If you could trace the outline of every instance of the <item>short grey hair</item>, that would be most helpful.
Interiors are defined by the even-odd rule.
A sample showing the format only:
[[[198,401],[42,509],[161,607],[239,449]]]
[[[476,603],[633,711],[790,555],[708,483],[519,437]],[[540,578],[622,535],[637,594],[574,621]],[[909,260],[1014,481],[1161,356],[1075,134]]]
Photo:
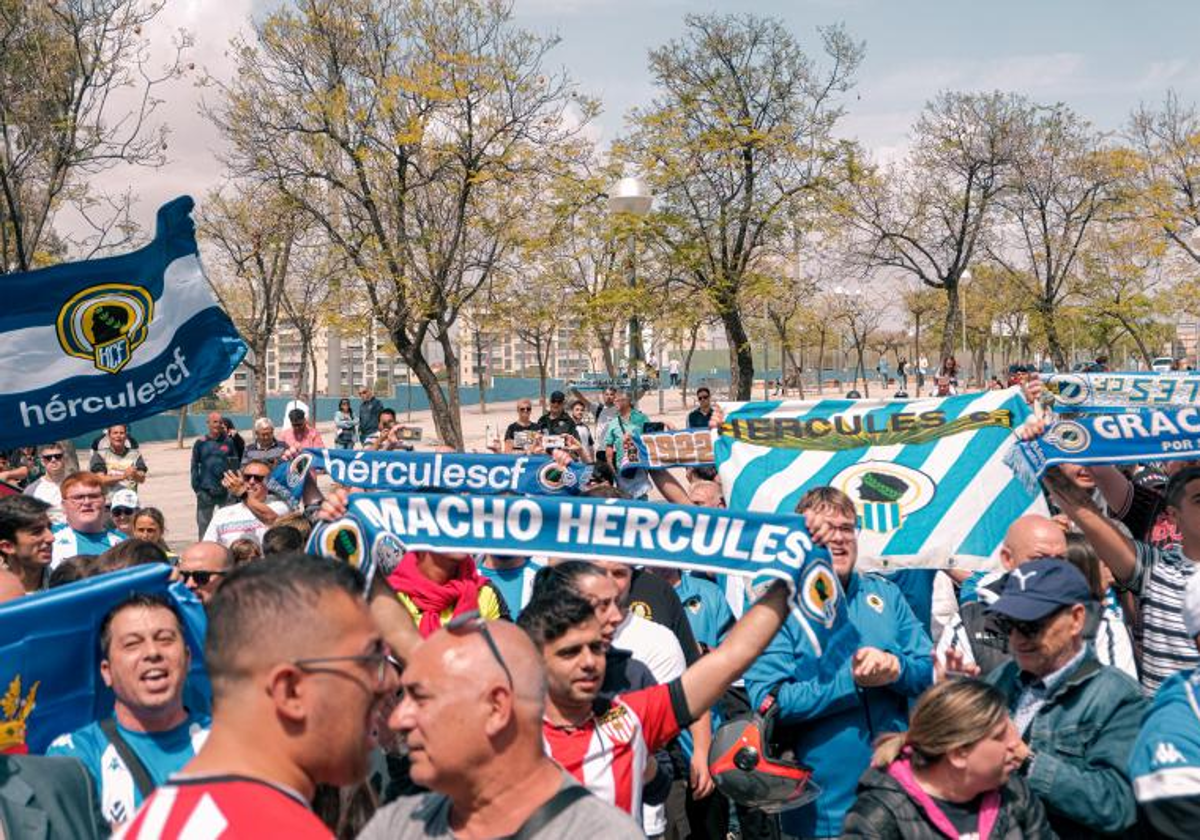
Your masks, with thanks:
[[[256,430],[274,429],[274,425],[270,419],[266,417],[260,417],[255,420],[252,427]]]

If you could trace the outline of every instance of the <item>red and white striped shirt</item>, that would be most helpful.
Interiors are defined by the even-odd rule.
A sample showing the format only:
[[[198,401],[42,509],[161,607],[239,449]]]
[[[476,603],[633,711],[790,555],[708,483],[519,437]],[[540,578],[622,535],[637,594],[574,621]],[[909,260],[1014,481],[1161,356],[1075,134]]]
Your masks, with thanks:
[[[266,837],[286,837],[290,840],[333,840],[333,835],[297,795],[262,780],[236,776],[177,778],[157,789],[143,804],[133,819],[115,835],[115,840],[240,840],[255,840]]]
[[[543,724],[543,738],[548,752],[566,771],[598,797],[632,815],[641,824],[643,776],[648,762],[653,761],[653,753],[677,735],[686,721],[680,721],[672,696],[672,687],[675,683],[655,686],[615,696],[607,711],[592,717],[579,727],[559,727],[545,720]]]

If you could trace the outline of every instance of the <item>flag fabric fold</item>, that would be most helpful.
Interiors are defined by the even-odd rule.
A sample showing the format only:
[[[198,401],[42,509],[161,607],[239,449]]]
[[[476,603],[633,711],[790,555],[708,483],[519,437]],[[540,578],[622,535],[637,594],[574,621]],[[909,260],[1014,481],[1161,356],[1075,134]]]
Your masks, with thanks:
[[[0,449],[70,438],[117,422],[126,423],[195,401],[230,376],[247,351],[233,324],[216,301],[201,268],[191,213],[194,201],[185,195],[170,202],[158,210],[155,239],[143,248],[124,255],[63,264],[4,277],[7,304],[0,316],[0,352],[6,360],[0,371]]]

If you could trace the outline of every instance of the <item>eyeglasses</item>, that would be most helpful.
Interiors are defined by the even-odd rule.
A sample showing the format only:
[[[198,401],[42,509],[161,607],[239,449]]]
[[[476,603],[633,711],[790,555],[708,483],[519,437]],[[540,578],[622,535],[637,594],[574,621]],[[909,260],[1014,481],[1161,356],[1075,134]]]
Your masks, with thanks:
[[[83,502],[100,502],[103,498],[103,494],[99,493],[87,494],[67,496],[66,499],[70,501],[78,503]]]
[[[710,399],[710,395],[708,394],[702,394],[697,397],[701,401]]]
[[[196,584],[200,586],[205,586],[216,576],[223,576],[228,573],[224,571],[206,570],[189,571],[179,570],[178,574],[185,583],[191,580],[195,580]]]
[[[446,629],[452,633],[478,632],[483,638],[495,660],[505,673],[509,687],[513,688],[513,680],[511,672],[487,626],[487,622],[483,619],[478,611],[474,610],[456,615],[445,625]]]
[[[118,517],[131,516],[135,512],[135,508],[123,507],[114,507],[110,509],[111,516]]]
[[[61,461],[65,458],[63,453],[44,453],[40,456],[43,461]]]
[[[384,651],[377,651],[369,654],[308,658],[291,660],[291,664],[305,671],[312,673],[328,673],[349,675],[337,669],[313,667],[325,663],[352,662],[364,665],[375,680],[375,691],[381,690],[387,685],[388,671],[389,667],[399,670],[399,663]]]
[[[531,407],[518,407],[518,411],[521,412],[527,412],[532,410]]]
[[[267,476],[258,474],[243,474],[242,479],[247,482],[265,483]]]
[[[996,618],[995,623],[998,630],[1005,635],[1015,631],[1027,638],[1036,638],[1043,632],[1048,624],[1063,611],[1060,609],[1036,621],[1021,621],[1002,616]]]

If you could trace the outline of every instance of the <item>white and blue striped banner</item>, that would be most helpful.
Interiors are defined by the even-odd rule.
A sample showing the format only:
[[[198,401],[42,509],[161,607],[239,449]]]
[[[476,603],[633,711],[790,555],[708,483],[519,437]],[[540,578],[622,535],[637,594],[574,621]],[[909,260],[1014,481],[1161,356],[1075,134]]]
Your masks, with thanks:
[[[1027,488],[1004,461],[1016,439],[1011,431],[1031,414],[1018,388],[945,398],[909,401],[873,400],[772,401],[725,404],[726,419],[713,446],[729,508],[790,513],[807,489],[829,485],[844,491],[856,504],[859,524],[859,558],[862,568],[938,567],[991,568],[1007,527],[1021,514],[1048,511],[1042,495]]]
[[[226,313],[218,305],[202,272],[191,214],[194,202],[184,195],[158,209],[155,239],[142,249],[119,256],[65,264],[3,278],[7,301],[0,315],[0,449],[70,438],[117,422],[126,423],[198,400],[231,374],[247,351]]]

